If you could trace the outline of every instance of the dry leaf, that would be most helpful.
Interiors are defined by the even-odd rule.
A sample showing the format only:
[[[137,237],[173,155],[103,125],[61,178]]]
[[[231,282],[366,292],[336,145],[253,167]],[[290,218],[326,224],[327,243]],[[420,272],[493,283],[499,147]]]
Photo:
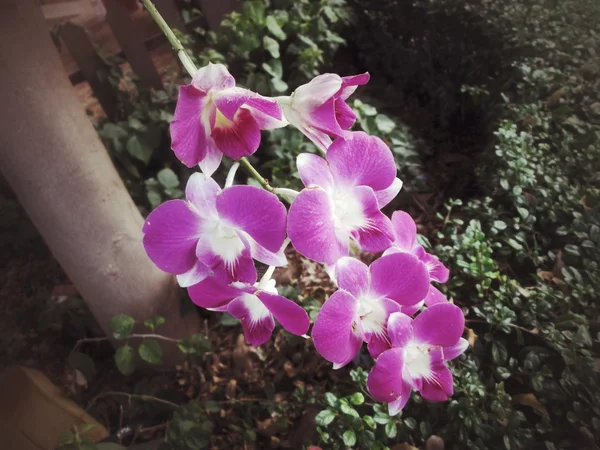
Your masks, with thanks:
[[[473,348],[478,337],[477,335],[471,328],[465,327],[466,333],[466,339],[468,342],[470,347]]]
[[[231,379],[228,383],[225,394],[228,399],[233,399],[236,397],[236,393],[237,383],[236,379]]]
[[[527,393],[525,394],[521,394],[513,395],[512,398],[513,402],[526,406],[528,406],[534,409],[538,412],[547,417],[550,417],[547,409],[544,405],[540,403],[536,396],[532,393]]]
[[[552,272],[546,271],[541,271],[536,274],[543,280],[546,281],[552,281],[553,277],[553,276]]]

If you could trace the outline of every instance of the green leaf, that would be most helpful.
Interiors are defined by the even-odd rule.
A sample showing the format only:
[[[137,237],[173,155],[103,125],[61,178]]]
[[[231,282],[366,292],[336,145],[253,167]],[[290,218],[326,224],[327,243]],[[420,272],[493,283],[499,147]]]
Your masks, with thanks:
[[[404,424],[410,429],[414,429],[417,427],[417,423],[415,419],[411,417],[407,417],[409,418],[404,419]]]
[[[153,151],[153,149],[140,139],[137,135],[132,135],[127,141],[126,147],[129,154],[133,157],[141,161],[146,164],[148,164],[151,158]]]
[[[389,421],[385,426],[385,432],[388,437],[388,438],[392,439],[396,437],[397,433],[397,426],[395,422],[393,421]]]
[[[517,210],[519,214],[520,214],[523,219],[526,219],[529,215],[529,211],[526,209],[521,207],[517,207]]]
[[[117,349],[114,357],[118,370],[124,375],[128,375],[132,374],[135,370],[135,352],[133,348],[129,345],[125,345]]]
[[[126,450],[126,447],[124,447],[118,444],[109,442],[102,442],[104,443],[99,443],[95,444],[95,446],[96,450]]]
[[[95,364],[91,357],[83,353],[74,351],[69,354],[68,361],[69,366],[75,369],[80,371],[88,382],[92,380],[96,373]]]
[[[356,436],[354,431],[352,430],[346,430],[343,434],[343,440],[345,445],[352,448],[356,443]]]
[[[336,395],[330,392],[326,392],[328,393],[325,393],[325,400],[329,407],[335,407],[337,403],[338,399]]]
[[[154,331],[159,327],[165,323],[165,318],[161,316],[156,316],[147,320],[143,322],[145,326],[153,331]]]
[[[198,333],[193,335],[185,340],[178,342],[178,347],[182,352],[186,354],[190,354],[201,355],[211,350],[211,344],[209,340],[203,335]]]
[[[283,81],[275,78],[271,80],[271,83],[274,89],[278,92],[284,92],[288,90],[288,84]]]
[[[160,364],[162,360],[162,355],[163,351],[159,343],[156,339],[145,339],[141,344],[138,350],[140,357],[144,360],[152,364]]]
[[[265,49],[272,57],[276,59],[280,58],[279,43],[275,40],[272,38],[268,36],[264,36],[263,39],[263,45]]]
[[[378,114],[375,118],[375,123],[378,129],[382,133],[387,134],[391,132],[395,129],[396,125],[389,117],[383,114]]]
[[[366,425],[373,429],[375,429],[377,425],[373,418],[370,416],[363,416],[363,420]]]
[[[376,412],[374,416],[374,421],[379,424],[385,424],[389,422],[390,421],[390,417],[386,414],[382,412]]]
[[[365,399],[363,394],[359,392],[355,392],[350,398],[350,402],[354,405],[359,405],[363,404]]]
[[[265,23],[267,28],[271,33],[275,37],[280,40],[284,40],[286,39],[286,35],[276,20],[273,16],[267,16],[266,21]]]
[[[507,228],[507,226],[505,222],[498,220],[497,220],[493,222],[493,227],[498,230],[503,230]]]
[[[179,187],[179,180],[177,175],[169,168],[165,168],[158,172],[157,177],[158,181],[166,188],[173,189]]]
[[[281,79],[283,71],[282,66],[281,60],[277,59],[272,59],[267,63],[263,63],[261,67],[270,75],[274,78]]]
[[[318,413],[315,418],[316,424],[320,426],[327,426],[333,421],[336,416],[336,412],[330,409],[326,409]]]
[[[127,315],[123,314],[119,314],[111,319],[110,326],[110,330],[116,340],[124,339],[130,336],[132,333],[135,322],[133,318]]]

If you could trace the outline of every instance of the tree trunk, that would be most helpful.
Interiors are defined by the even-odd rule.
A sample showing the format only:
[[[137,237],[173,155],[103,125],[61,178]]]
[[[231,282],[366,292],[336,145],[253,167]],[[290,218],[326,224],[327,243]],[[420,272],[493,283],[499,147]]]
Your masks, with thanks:
[[[77,98],[59,59],[40,9],[35,0],[0,0],[0,165],[0,169],[56,258],[78,288],[99,324],[107,334],[111,318],[120,313],[129,314],[139,322],[156,315],[165,316],[166,324],[159,330],[160,334],[178,338],[186,336],[198,329],[199,321],[196,313],[181,318],[179,302],[181,293],[173,277],[157,269],[146,255],[142,245],[142,218],[119,177],[102,143]],[[177,358],[177,351],[165,351],[165,357]]]

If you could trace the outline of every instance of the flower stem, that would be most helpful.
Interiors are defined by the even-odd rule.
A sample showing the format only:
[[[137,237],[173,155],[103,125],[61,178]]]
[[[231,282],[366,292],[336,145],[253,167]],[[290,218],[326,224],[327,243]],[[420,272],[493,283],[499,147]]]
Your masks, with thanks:
[[[174,50],[175,50],[179,59],[191,77],[195,76],[197,69],[194,63],[189,56],[181,43],[167,23],[156,8],[151,0],[142,0],[143,4],[164,34]],[[250,174],[254,178],[257,180],[262,187],[272,193],[273,189],[269,184],[267,180],[258,173],[258,172],[244,156],[239,161]]]
[[[261,176],[258,172],[247,159],[245,156],[239,159],[240,164],[249,172],[252,177],[256,179],[263,188],[270,192],[273,192],[273,188],[269,184],[267,180]]]
[[[165,35],[172,47],[176,52],[178,57],[189,74],[193,77],[197,71],[197,69],[194,63],[189,56],[181,43],[167,23],[156,8],[152,1],[148,0],[141,0],[146,8],[161,30]]]

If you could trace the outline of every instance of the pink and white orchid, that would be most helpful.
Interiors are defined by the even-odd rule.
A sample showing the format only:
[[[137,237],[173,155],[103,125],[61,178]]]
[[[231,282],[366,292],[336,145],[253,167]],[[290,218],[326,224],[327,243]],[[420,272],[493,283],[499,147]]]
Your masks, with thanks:
[[[283,109],[284,117],[301,131],[322,151],[326,151],[332,143],[331,137],[338,138],[346,136],[346,131],[355,123],[356,115],[346,102],[349,96],[356,90],[357,86],[366,84],[370,77],[368,73],[353,76],[341,77],[336,74],[327,73],[316,77],[308,83],[297,88],[291,96],[276,98]]]
[[[384,252],[384,255],[399,252],[405,252],[415,255],[426,267],[429,273],[431,281],[442,283],[447,282],[449,277],[449,271],[437,257],[426,252],[424,248],[417,243],[417,228],[416,224],[410,215],[403,211],[395,211],[392,215],[391,221],[394,231],[395,238],[392,246]],[[431,285],[430,290],[424,302],[416,305],[414,311],[402,311],[409,315],[417,311],[424,303],[430,306],[435,303],[446,302],[446,298],[435,286]]]
[[[393,199],[400,189],[402,183],[396,177],[396,166],[391,151],[379,138],[366,135],[362,132],[352,132],[347,140],[338,139],[331,146],[325,159],[313,154],[302,154],[297,157],[297,165],[299,174],[306,188],[297,195],[290,208],[288,219],[288,234],[295,249],[305,256],[316,261],[331,265],[340,258],[349,254],[350,238],[354,239],[365,251],[376,252],[383,251],[391,246],[394,236],[390,220],[379,209]]]
[[[403,409],[410,397],[412,389],[418,390],[426,400],[437,402],[447,400],[453,393],[453,382],[452,375],[445,362],[454,359],[467,349],[469,343],[461,337],[465,321],[461,309],[449,302],[428,307],[413,320],[405,314],[397,312],[390,315],[387,326],[387,330],[392,348],[381,353],[369,375],[367,384],[370,392],[375,400],[388,403],[390,415],[394,415]]]
[[[235,159],[253,154],[259,147],[261,136],[260,131],[281,127],[287,124],[283,118],[281,107],[273,100],[265,98],[249,90],[236,87],[234,78],[222,64],[209,63],[194,75],[191,84],[180,87],[174,118],[170,126],[172,141],[172,148],[179,160],[187,166],[192,167],[199,164],[202,170],[207,176],[211,176],[220,164],[223,154]]]
[[[176,275],[181,286],[185,287],[198,283],[210,275],[222,273],[241,281],[248,281],[256,278],[256,271],[252,257],[268,265],[286,265],[286,260],[282,247],[285,239],[286,209],[275,195],[256,187],[248,186],[230,186],[222,190],[214,180],[196,172],[190,178],[186,187],[186,200],[171,200],[159,206],[148,217],[144,226],[144,244],[147,254],[160,269]]]
[[[254,277],[244,282],[238,281],[232,282],[221,276],[210,277],[199,283],[188,288],[189,295],[193,302],[199,306],[216,311],[226,311],[241,321],[245,336],[248,343],[255,346],[263,344],[269,340],[275,327],[274,318],[290,333],[301,336],[306,334],[310,325],[310,321],[307,313],[303,308],[287,298],[279,295],[275,287],[275,280],[271,279],[275,267],[271,266],[260,281],[256,283],[256,272]]]
[[[422,300],[428,292],[429,277],[425,268],[415,256],[404,253],[397,253],[377,259],[368,267],[359,260],[349,257],[340,258],[335,267],[335,275],[339,288],[323,305],[315,320],[312,332],[315,348],[326,359],[334,363],[334,368],[342,367],[348,363],[356,356],[363,342],[367,343],[370,354],[375,357],[391,347],[387,336],[387,322],[390,314],[402,311],[402,307],[412,305]]]

